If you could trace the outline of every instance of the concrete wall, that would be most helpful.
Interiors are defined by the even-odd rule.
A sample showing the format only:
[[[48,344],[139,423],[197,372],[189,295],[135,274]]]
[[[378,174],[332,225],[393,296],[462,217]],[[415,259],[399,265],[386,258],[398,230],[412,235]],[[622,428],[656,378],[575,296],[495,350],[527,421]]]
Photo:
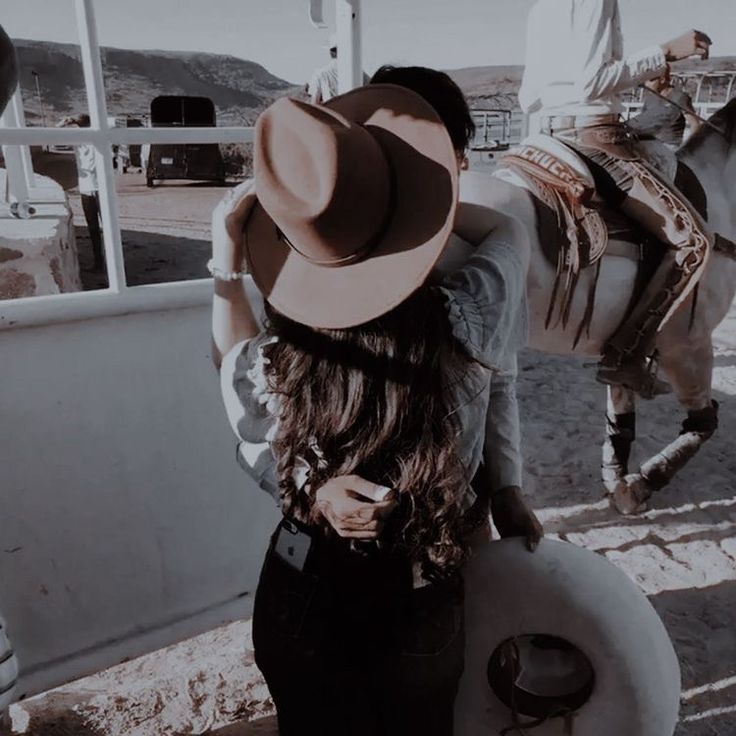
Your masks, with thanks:
[[[0,607],[22,666],[18,696],[41,690],[249,614],[263,550],[278,513],[272,500],[251,483],[235,462],[235,442],[221,404],[217,375],[209,360],[209,308],[205,306],[2,332],[0,336],[0,444],[3,470],[0,485]]]
[[[15,219],[5,214],[0,217],[0,299],[11,299],[23,297],[80,291],[82,287],[80,278],[72,214],[66,195],[59,185],[46,177],[38,176],[37,183],[44,191],[44,201],[32,204],[38,212],[30,219]],[[5,171],[0,169],[0,193],[5,189]]]

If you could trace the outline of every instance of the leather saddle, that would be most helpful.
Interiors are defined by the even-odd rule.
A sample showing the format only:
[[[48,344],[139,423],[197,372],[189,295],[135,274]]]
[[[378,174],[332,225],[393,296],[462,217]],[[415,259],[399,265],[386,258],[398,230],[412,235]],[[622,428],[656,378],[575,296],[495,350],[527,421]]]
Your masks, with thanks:
[[[527,138],[501,160],[493,175],[529,190],[534,196],[541,246],[545,257],[556,270],[556,277],[549,303],[545,327],[568,326],[570,311],[581,271],[595,268],[595,276],[591,282],[586,311],[576,331],[573,346],[577,344],[584,331],[589,329],[595,302],[595,293],[601,258],[606,254],[628,257],[639,262],[638,276],[631,307],[662,257],[665,247],[624,216],[618,208],[622,195],[609,175],[591,168],[583,155],[551,135],[537,134]],[[703,216],[707,215],[704,191],[693,173],[682,164],[675,183],[690,199]]]

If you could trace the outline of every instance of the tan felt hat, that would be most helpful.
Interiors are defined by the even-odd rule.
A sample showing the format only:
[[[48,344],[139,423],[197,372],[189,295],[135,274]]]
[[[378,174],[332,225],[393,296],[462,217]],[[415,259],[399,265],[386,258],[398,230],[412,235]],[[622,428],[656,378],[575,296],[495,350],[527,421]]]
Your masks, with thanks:
[[[458,163],[448,132],[433,108],[420,96],[404,87],[377,84],[361,87],[319,106],[288,98],[279,99],[260,116],[256,125],[254,153],[255,182],[257,201],[244,231],[245,257],[252,277],[268,302],[286,316],[308,326],[338,329],[362,324],[393,309],[422,285],[440,256],[452,230],[458,195]]]

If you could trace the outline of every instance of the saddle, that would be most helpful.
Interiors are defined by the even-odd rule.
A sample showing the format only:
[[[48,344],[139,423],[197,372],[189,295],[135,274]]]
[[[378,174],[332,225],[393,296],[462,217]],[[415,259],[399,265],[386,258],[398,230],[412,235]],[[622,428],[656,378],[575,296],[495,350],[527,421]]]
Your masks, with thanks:
[[[584,332],[589,330],[593,315],[601,258],[605,253],[628,257],[638,262],[638,274],[630,307],[634,305],[667,248],[624,216],[615,205],[621,195],[613,181],[602,181],[594,175],[583,156],[560,140],[549,135],[537,134],[527,138],[500,161],[494,176],[524,187],[534,194],[542,249],[547,259],[557,271],[546,316],[545,327],[568,326],[571,309],[581,271],[595,268],[595,273],[590,285],[585,313],[575,332],[573,347],[577,345]],[[697,178],[684,166],[678,173],[676,182],[705,217],[706,208],[704,194]]]

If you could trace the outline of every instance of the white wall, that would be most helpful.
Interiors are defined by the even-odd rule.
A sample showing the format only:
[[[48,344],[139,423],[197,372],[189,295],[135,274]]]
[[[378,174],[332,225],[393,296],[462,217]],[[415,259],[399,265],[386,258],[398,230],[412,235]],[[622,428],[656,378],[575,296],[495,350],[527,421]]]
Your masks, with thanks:
[[[255,487],[235,462],[235,442],[221,405],[217,375],[209,360],[209,308],[191,308],[0,332],[0,607],[21,663],[22,678],[17,694],[30,694],[249,613],[266,540],[278,517],[272,499]]]

